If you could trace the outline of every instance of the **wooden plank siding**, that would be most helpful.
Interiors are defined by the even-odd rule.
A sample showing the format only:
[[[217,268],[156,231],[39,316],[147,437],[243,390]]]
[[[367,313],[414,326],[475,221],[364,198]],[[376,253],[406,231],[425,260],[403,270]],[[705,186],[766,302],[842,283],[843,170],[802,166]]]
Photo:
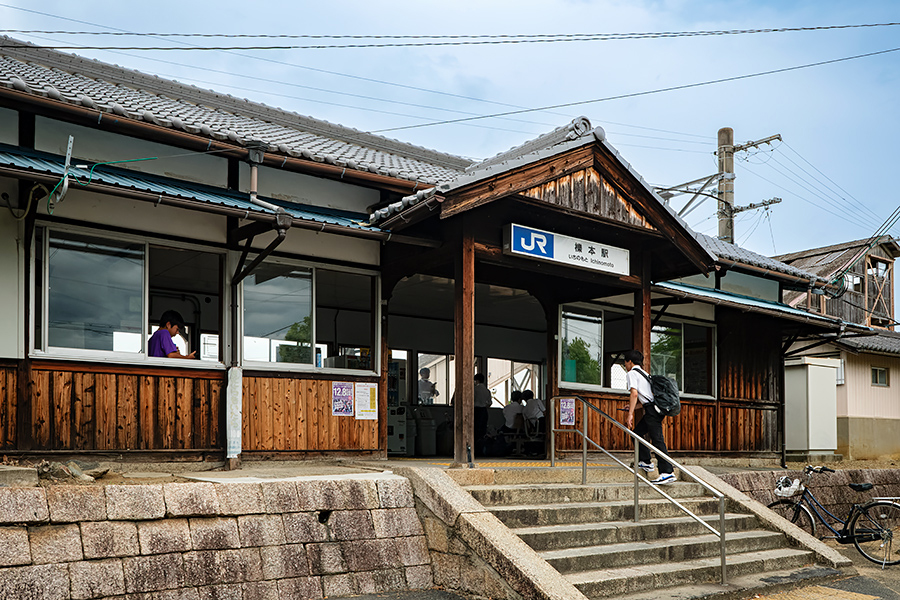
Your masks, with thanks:
[[[564,208],[607,218],[619,222],[651,230],[656,230],[633,206],[629,201],[594,168],[585,168],[562,176],[522,192],[522,195]]]
[[[98,368],[99,372],[91,372],[96,366],[73,365],[45,367],[34,364],[29,384],[32,399],[30,420],[33,424],[32,450],[84,451],[107,450],[119,451],[142,450],[204,450],[224,448],[224,431],[221,425],[225,386],[224,372],[194,372],[179,370],[168,376],[159,373],[138,375],[118,368]],[[15,440],[3,438],[4,448],[16,447]],[[9,380],[4,369],[1,376]]]
[[[359,420],[351,416],[331,416],[331,394],[333,380],[298,377],[245,374],[243,378],[243,451],[248,452],[313,452],[336,451],[374,451],[379,449],[378,420]]]
[[[18,412],[17,393],[18,385],[17,368],[13,366],[1,366],[0,371],[0,449],[14,449],[17,444],[17,430]]]

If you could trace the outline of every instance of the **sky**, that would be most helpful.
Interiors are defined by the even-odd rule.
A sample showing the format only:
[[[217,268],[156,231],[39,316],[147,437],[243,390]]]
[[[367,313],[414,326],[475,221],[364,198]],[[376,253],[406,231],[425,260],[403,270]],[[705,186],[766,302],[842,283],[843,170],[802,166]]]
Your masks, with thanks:
[[[583,115],[605,130],[612,145],[650,184],[666,188],[716,173],[716,135],[719,128],[732,127],[737,144],[780,134],[783,139],[735,156],[735,201],[739,207],[780,197],[768,210],[747,210],[735,216],[735,242],[767,256],[870,237],[900,204],[890,182],[898,157],[900,81],[900,51],[714,84],[615,99],[609,98],[755,74],[900,48],[900,25],[826,30],[572,42],[266,50],[87,50],[83,46],[158,46],[333,45],[449,41],[430,39],[312,38],[274,39],[123,36],[12,32],[7,35],[45,46],[79,46],[67,51],[472,159],[488,158]],[[345,36],[552,35],[718,31],[900,23],[900,1],[770,0],[485,0],[365,2],[333,0],[329,2],[156,1],[150,4],[41,0],[0,0],[0,28],[8,30]],[[716,236],[715,200],[707,197],[685,220],[697,231]],[[574,103],[580,105],[449,124],[435,122]],[[688,196],[673,197],[672,206],[680,211]]]

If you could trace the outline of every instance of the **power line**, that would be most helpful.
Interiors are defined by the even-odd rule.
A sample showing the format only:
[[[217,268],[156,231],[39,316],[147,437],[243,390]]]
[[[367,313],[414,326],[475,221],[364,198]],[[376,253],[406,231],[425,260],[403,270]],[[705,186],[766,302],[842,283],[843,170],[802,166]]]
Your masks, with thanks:
[[[282,39],[418,40],[399,42],[331,45],[277,46],[193,47],[189,48],[155,47],[88,47],[84,49],[105,50],[239,50],[250,49],[257,50],[330,49],[480,45],[634,40],[639,39],[663,39],[773,33],[802,32],[844,29],[886,27],[900,25],[900,21],[884,23],[852,24],[824,26],[720,30],[607,33],[550,34],[484,34],[462,35],[333,35],[311,34],[232,34],[210,33],[114,32],[49,30],[0,30],[6,33],[30,34],[96,35],[169,38]],[[61,47],[57,49],[72,49]]]
[[[448,124],[454,124],[479,119],[503,117],[512,115],[585,105],[614,100],[624,99],[687,89],[781,73],[842,62],[900,51],[900,47],[824,61],[736,76],[700,82],[625,94],[596,99],[573,102],[492,114],[430,123],[375,130],[367,133],[379,133]]]

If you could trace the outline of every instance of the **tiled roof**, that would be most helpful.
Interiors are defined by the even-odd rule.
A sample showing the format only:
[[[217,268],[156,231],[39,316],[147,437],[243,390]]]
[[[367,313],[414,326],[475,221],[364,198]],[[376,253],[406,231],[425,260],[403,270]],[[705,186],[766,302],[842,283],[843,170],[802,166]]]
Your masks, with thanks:
[[[870,336],[841,338],[837,343],[859,352],[870,352],[894,355],[900,355],[900,333],[891,331],[879,331],[876,335]]]
[[[861,257],[872,241],[871,239],[864,239],[824,247],[811,249],[774,257],[776,259],[809,271],[829,280],[841,270],[849,266]],[[891,255],[900,252],[896,241],[887,235],[881,237],[876,244],[882,244],[892,246],[887,250]]]
[[[267,151],[433,185],[453,178],[470,165],[472,161],[260,104],[116,66],[30,45],[0,35],[0,41],[24,46],[0,49],[0,86],[115,115],[239,144],[252,140],[268,143]]]
[[[249,213],[260,213],[274,215],[274,211],[251,202],[248,194],[220,189],[158,176],[138,173],[105,165],[92,171],[74,166],[69,169],[69,175],[76,179],[70,183],[70,190],[81,187],[78,182],[103,184],[125,189],[151,193],[163,197],[184,199],[196,201],[199,208],[205,205],[216,205],[243,210]],[[38,173],[62,178],[65,171],[64,158],[37,152],[23,151],[15,147],[0,144],[0,168],[10,167],[31,173]],[[270,204],[281,206],[295,219],[362,230],[380,231],[363,223],[365,215],[283,202],[267,198],[259,198]]]
[[[772,258],[761,255],[741,247],[698,232],[693,232],[695,236],[706,249],[720,260],[737,262],[752,266],[809,280],[814,280],[822,282],[827,281],[815,274]]]

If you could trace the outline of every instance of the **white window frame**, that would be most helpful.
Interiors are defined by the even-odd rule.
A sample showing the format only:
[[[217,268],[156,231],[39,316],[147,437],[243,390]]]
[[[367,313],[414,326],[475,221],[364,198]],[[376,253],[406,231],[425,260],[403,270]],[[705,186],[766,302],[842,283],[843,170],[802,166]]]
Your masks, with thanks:
[[[876,366],[872,365],[870,373],[871,373],[871,386],[875,387],[886,388],[890,388],[890,369],[887,367]],[[885,383],[883,384],[875,382],[875,376],[876,371],[883,371],[885,375]]]
[[[372,310],[375,321],[374,325],[372,349],[373,359],[373,370],[365,370],[331,367],[316,367],[315,362],[315,353],[313,353],[313,364],[272,362],[266,361],[252,361],[244,360],[244,324],[243,320],[244,308],[244,280],[240,282],[237,294],[237,303],[239,330],[235,335],[235,342],[238,346],[239,363],[246,369],[271,371],[275,370],[280,371],[366,377],[371,376],[380,376],[382,363],[381,348],[381,278],[379,273],[370,269],[347,267],[339,267],[325,263],[269,256],[262,263],[283,265],[293,267],[310,269],[312,274],[312,305],[311,326],[313,334],[313,348],[318,345],[315,335],[316,328],[317,290],[318,286],[316,272],[319,269],[374,277],[375,284]]]
[[[225,256],[225,251],[199,245],[143,236],[138,236],[81,226],[38,221],[31,242],[32,248],[36,249],[36,236],[38,227],[44,231],[41,251],[43,266],[40,278],[42,283],[41,306],[37,307],[35,302],[36,276],[36,252],[31,253],[30,267],[31,317],[29,321],[30,334],[29,357],[39,359],[57,359],[90,362],[105,362],[121,364],[146,365],[180,368],[224,370],[224,363],[220,361],[200,360],[186,361],[148,356],[149,326],[149,272],[147,264],[151,244],[178,249],[195,250]],[[60,232],[91,236],[103,239],[143,244],[144,250],[144,261],[142,267],[142,350],[138,353],[131,353],[102,350],[95,350],[49,346],[48,310],[49,306],[49,240],[51,232]],[[37,319],[41,320],[41,342],[39,349],[35,342],[35,324]],[[224,331],[220,336],[220,345],[224,337]],[[221,293],[224,299],[225,292],[224,288]],[[222,322],[226,320],[222,314]]]
[[[581,308],[601,313],[602,336],[605,337],[606,317],[607,313],[614,313],[635,316],[633,311],[599,306],[595,304],[577,303],[569,303],[564,306],[559,305],[557,325],[557,370],[556,377],[559,388],[567,390],[581,390],[623,394],[628,394],[627,390],[592,384],[588,384],[566,381],[562,380],[562,348],[563,344],[562,325],[563,312],[566,307],[576,310]],[[688,318],[677,315],[663,317],[660,321],[688,324],[705,327],[712,329],[712,337],[711,350],[713,354],[712,359],[712,394],[701,394],[681,392],[681,397],[685,398],[708,399],[716,399],[718,386],[717,367],[717,324],[705,321]],[[684,360],[681,364],[681,379],[684,383]],[[601,371],[605,372],[605,364],[601,363]],[[684,336],[682,334],[682,357],[683,353]],[[604,357],[601,350],[601,362]]]

